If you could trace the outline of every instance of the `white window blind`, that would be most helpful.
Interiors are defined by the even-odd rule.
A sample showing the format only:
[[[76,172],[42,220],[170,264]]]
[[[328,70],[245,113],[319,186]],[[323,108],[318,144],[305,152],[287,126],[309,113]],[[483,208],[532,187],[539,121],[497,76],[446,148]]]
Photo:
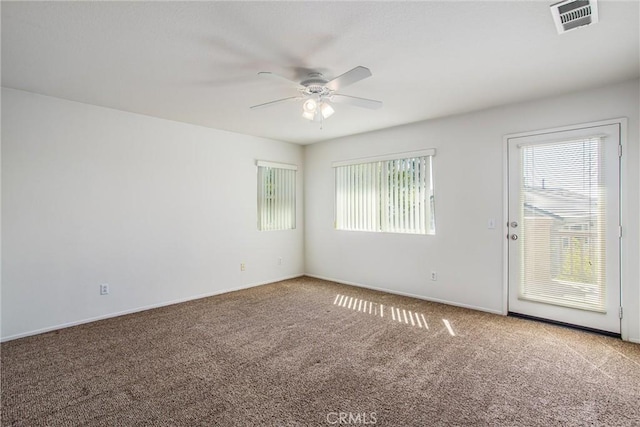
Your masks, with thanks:
[[[435,232],[432,168],[432,160],[435,150],[422,150],[424,151],[334,163],[336,183],[336,228],[342,230],[426,234],[431,234]]]
[[[604,181],[603,140],[597,137],[587,139],[538,145],[524,145],[520,147],[522,169],[520,206],[522,227],[520,235],[523,252],[527,254],[523,259],[523,267],[519,298],[580,309],[602,312],[606,311],[605,267],[606,243],[606,195]]]
[[[263,231],[270,230],[280,230],[295,229],[296,225],[296,166],[270,162],[258,161],[258,229]]]

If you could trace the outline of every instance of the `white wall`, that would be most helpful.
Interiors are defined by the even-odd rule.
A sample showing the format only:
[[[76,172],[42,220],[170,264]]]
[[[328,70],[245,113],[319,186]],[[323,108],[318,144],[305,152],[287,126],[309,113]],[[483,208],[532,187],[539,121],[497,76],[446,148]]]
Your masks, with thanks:
[[[2,88],[2,340],[150,306],[207,295],[302,274],[304,270],[302,196],[303,150],[300,146],[149,117]],[[298,176],[298,228],[294,231],[258,232],[256,225],[256,158],[300,165]],[[111,295],[99,296],[100,283],[110,283]],[[239,263],[247,264],[247,271],[241,273]],[[277,257],[283,257],[284,265],[278,266]]]
[[[310,275],[402,293],[498,313],[503,312],[503,234],[503,167],[503,136],[507,134],[628,116],[628,139],[622,169],[624,236],[622,242],[622,274],[625,315],[623,322],[623,338],[640,341],[639,286],[639,177],[639,84],[637,80],[578,93],[413,124],[324,142],[308,146],[305,152],[306,272]],[[436,236],[424,236],[337,231],[333,228],[334,213],[333,161],[414,150],[435,147],[437,152],[434,162]],[[488,218],[495,218],[499,226],[493,230],[487,228]],[[428,276],[433,269],[438,273],[438,282],[432,282]]]

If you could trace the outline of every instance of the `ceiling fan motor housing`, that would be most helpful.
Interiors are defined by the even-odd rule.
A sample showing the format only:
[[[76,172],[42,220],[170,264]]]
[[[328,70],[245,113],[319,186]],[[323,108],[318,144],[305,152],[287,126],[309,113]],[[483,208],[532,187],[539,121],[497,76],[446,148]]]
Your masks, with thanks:
[[[325,86],[328,80],[324,79],[321,73],[314,72],[309,74],[307,79],[301,82],[300,84],[305,87],[301,92],[307,95],[316,95],[319,97],[323,97],[327,96],[331,94],[331,90]]]

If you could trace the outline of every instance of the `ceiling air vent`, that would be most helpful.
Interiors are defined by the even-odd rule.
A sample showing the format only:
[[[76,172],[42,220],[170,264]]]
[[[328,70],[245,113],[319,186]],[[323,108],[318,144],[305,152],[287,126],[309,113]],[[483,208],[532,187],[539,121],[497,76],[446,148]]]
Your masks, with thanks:
[[[561,34],[579,27],[593,24],[598,22],[598,17],[597,0],[565,0],[551,6],[551,11],[558,33]]]

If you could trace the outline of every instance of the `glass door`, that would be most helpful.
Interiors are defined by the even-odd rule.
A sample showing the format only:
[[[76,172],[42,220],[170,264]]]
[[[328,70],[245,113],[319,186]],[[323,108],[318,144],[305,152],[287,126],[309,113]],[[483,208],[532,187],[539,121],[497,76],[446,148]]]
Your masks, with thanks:
[[[512,138],[508,139],[509,207],[508,236],[509,242],[508,265],[509,269],[508,302],[510,312],[542,318],[615,333],[620,333],[619,192],[619,155],[620,133],[618,124],[614,124]]]

